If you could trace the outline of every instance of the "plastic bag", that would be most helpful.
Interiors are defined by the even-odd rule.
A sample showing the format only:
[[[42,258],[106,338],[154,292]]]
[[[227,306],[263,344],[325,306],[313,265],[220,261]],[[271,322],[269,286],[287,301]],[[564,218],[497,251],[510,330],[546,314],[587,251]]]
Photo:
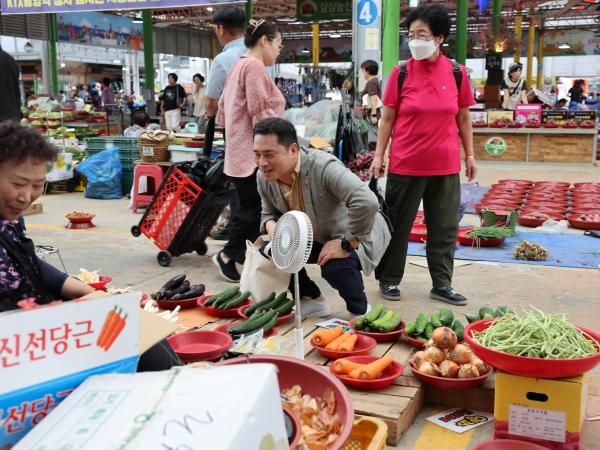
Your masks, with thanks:
[[[119,199],[123,196],[122,189],[122,167],[118,148],[113,148],[103,151],[84,160],[75,169],[87,178],[87,185],[85,191],[84,196],[88,198],[107,199]]]
[[[562,234],[567,232],[568,228],[568,222],[565,220],[556,221],[552,219],[548,219],[540,226],[535,228],[536,231],[546,234]]]
[[[459,223],[463,217],[466,210],[473,210],[476,202],[476,192],[479,187],[479,183],[475,181],[471,181],[465,184],[461,184],[460,188],[461,192],[461,196],[459,212]]]

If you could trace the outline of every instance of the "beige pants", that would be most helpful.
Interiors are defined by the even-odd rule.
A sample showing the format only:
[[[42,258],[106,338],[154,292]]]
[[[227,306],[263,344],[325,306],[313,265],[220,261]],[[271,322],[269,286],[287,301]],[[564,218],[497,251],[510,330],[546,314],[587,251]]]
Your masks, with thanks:
[[[175,132],[181,131],[179,125],[181,117],[181,111],[178,107],[176,109],[165,112],[165,122],[166,128]]]

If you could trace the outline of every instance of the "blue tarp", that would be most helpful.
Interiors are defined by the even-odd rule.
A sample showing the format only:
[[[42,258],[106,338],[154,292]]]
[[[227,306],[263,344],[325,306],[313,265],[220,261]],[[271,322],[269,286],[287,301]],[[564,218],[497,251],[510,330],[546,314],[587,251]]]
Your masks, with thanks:
[[[499,247],[488,247],[480,248],[457,245],[455,259],[462,260],[469,260],[538,265],[565,267],[598,269],[600,262],[600,239],[581,235],[569,234],[552,235],[547,234],[517,231],[514,237],[507,238],[503,245]],[[522,240],[537,243],[549,251],[548,261],[524,261],[516,260],[513,255],[516,247]],[[425,256],[425,244],[410,242],[407,255],[418,256]]]

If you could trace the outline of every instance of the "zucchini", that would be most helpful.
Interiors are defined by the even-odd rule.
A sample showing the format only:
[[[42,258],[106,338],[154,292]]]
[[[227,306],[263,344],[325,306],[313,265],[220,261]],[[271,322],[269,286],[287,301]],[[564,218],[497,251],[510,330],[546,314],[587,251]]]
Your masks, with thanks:
[[[364,316],[366,323],[370,324],[372,323],[384,314],[384,307],[382,304],[378,304],[373,307],[371,311]]]
[[[233,335],[250,334],[261,328],[270,322],[273,318],[277,319],[277,313],[274,311],[269,311],[255,319],[246,321],[239,325],[232,327],[228,330],[228,333]]]
[[[222,304],[220,305],[220,309],[228,309],[236,307],[243,303],[246,299],[247,300],[250,295],[250,291],[245,291],[240,294],[227,302],[228,303]]]
[[[295,305],[295,301],[292,299],[287,299],[287,301],[278,307],[274,309],[278,314],[279,316],[288,314],[288,313],[292,311],[292,310]]]
[[[253,315],[256,310],[262,306],[266,305],[274,301],[276,296],[276,292],[272,292],[270,295],[263,300],[252,305],[246,310],[246,315],[250,316]]]

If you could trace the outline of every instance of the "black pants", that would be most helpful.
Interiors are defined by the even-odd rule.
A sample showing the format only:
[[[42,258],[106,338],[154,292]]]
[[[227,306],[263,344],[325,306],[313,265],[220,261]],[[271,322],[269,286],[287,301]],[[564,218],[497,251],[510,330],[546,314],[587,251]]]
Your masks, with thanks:
[[[260,229],[261,205],[261,200],[258,192],[255,172],[248,177],[240,178],[231,177],[231,180],[235,186],[239,203],[237,211],[232,211],[232,215],[230,222],[229,240],[225,245],[223,250],[224,254],[238,263],[243,265],[245,258],[246,240],[254,241],[258,238]]]
[[[365,294],[360,262],[355,251],[348,257],[341,259],[333,259],[328,261],[321,269],[322,277],[336,290],[346,303],[347,310],[354,314],[365,314],[367,306],[367,299]],[[305,268],[299,272],[299,288],[301,297],[318,298],[321,294],[320,288],[309,278]],[[308,264],[316,264],[320,253],[323,247],[320,243],[314,242]],[[292,276],[290,280],[289,290],[294,297],[294,277]]]
[[[450,287],[452,282],[454,255],[458,230],[458,214],[460,203],[460,183],[458,174],[439,176],[409,176],[388,174],[386,188],[386,201],[388,205],[394,230],[391,241],[375,272],[375,276],[381,283],[397,285],[401,282],[404,272],[410,232],[422,198],[427,228],[426,255],[433,286],[437,288]]]

